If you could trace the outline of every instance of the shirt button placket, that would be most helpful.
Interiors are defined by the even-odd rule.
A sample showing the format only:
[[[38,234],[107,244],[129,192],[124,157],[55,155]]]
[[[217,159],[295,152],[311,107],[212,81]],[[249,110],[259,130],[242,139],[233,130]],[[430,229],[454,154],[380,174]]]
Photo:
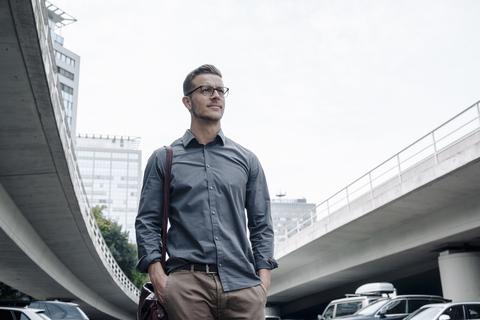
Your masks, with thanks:
[[[212,218],[212,229],[214,237],[214,241],[215,243],[219,241],[218,232],[218,217],[215,206],[215,195],[213,192],[214,188],[213,187],[213,175],[211,170],[211,166],[207,163],[211,161],[210,156],[206,147],[204,149],[206,173],[207,177],[207,183],[208,183],[207,187],[210,207]],[[220,258],[221,254],[218,250],[217,245],[217,262]]]

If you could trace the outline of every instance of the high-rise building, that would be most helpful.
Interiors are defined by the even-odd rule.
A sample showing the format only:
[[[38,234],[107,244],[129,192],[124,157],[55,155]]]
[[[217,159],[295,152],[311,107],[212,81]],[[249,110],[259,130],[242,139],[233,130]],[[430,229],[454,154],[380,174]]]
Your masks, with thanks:
[[[122,230],[129,232],[129,242],[135,243],[134,223],[138,208],[139,197],[141,186],[141,167],[142,161],[141,152],[138,148],[140,141],[140,137],[132,137],[79,134],[76,138],[76,149],[77,161],[87,197],[91,206],[107,206],[103,211],[106,217],[122,226]]]
[[[75,19],[54,5],[47,1],[44,2],[47,9],[50,31],[50,35],[52,40],[57,71],[61,88],[61,92],[66,115],[66,121],[70,130],[71,138],[74,139],[76,132],[76,120],[79,82],[80,56],[67,49],[63,45],[65,39],[54,31],[59,30],[63,27],[76,21]]]
[[[311,216],[315,216],[316,210],[316,203],[307,203],[306,199],[295,199],[273,198],[271,201],[271,210],[273,223],[274,227],[275,239],[276,240],[284,236],[285,230],[286,227],[296,220],[301,219],[302,222],[309,220]],[[312,215],[308,215],[302,218],[306,213],[310,213]]]

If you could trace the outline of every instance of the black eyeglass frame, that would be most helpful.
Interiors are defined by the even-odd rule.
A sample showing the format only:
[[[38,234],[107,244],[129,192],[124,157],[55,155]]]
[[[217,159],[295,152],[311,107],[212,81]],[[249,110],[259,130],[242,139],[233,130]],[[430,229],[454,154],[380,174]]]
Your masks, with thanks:
[[[184,96],[188,96],[191,94],[195,91],[203,87],[212,88],[213,90],[210,96],[214,94],[214,93],[216,90],[220,97],[225,98],[227,97],[229,92],[229,88],[227,87],[215,87],[217,88],[207,85],[202,85],[192,90]],[[217,90],[221,88],[225,89],[225,90],[222,97],[222,94]],[[209,95],[206,95],[202,93],[202,95],[207,96]]]

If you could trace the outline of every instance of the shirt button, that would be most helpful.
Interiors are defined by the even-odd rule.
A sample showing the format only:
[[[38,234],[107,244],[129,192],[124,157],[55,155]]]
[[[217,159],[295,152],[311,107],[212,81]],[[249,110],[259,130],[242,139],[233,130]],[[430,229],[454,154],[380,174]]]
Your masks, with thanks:
[[[222,267],[222,264],[219,264],[219,267]]]
[[[210,187],[210,190],[213,190],[213,187]]]
[[[215,237],[215,240],[218,240],[218,237]]]
[[[210,168],[210,165],[207,165],[207,168]]]
[[[215,212],[213,210],[212,214],[215,215]]]

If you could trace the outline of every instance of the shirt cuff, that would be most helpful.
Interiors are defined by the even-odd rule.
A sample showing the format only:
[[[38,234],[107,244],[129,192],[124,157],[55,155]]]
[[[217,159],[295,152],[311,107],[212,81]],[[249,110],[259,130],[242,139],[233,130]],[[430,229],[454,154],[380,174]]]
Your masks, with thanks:
[[[160,262],[161,260],[161,254],[152,254],[150,255],[142,256],[137,263],[136,268],[137,271],[141,273],[148,273],[148,269],[149,265],[155,262]]]
[[[278,264],[274,258],[266,260],[261,260],[256,262],[256,268],[257,270],[262,269],[268,269],[272,270],[273,269],[278,268]]]

